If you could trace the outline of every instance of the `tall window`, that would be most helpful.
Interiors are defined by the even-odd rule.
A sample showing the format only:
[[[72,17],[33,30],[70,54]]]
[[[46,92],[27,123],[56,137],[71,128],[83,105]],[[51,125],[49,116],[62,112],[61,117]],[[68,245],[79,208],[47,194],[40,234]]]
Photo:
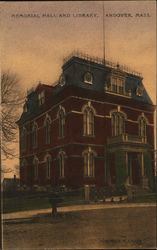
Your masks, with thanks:
[[[59,164],[59,176],[61,177],[65,177],[65,153],[64,152],[60,152],[58,156]]]
[[[46,158],[46,178],[49,179],[50,179],[51,173],[51,158],[52,157],[48,156]]]
[[[24,150],[26,149],[27,139],[27,132],[25,128],[22,128],[21,132],[20,130],[20,135],[21,149]]]
[[[125,120],[124,115],[120,112],[116,112],[112,113],[112,136],[117,136],[123,134],[124,134],[125,130]]]
[[[123,94],[124,94],[125,90],[125,80],[121,78],[113,77],[111,79],[111,90],[116,93]]]
[[[38,96],[39,105],[40,105],[44,104],[45,100],[45,95],[44,91],[43,91],[39,93]]]
[[[88,106],[87,106],[85,110],[84,111],[84,135],[92,135],[90,136],[94,135],[94,113],[92,108]]]
[[[38,178],[38,160],[36,157],[33,162],[34,170],[34,179],[37,180]]]
[[[95,155],[93,151],[86,151],[88,152],[84,152],[83,157],[84,155],[84,176],[89,177],[94,177],[95,160]]]
[[[65,130],[64,132],[65,129],[65,112],[63,108],[60,108],[59,112],[58,113],[59,128],[59,137],[63,137],[64,135]]]
[[[141,118],[139,120],[139,136],[144,137],[146,137],[146,120],[142,115]]]
[[[45,127],[46,139],[45,137],[46,141],[46,144],[50,144],[51,128],[51,122],[49,118],[47,118],[45,123]]]
[[[34,123],[32,130],[32,145],[33,147],[37,147],[37,139],[38,131],[38,127],[36,123]]]

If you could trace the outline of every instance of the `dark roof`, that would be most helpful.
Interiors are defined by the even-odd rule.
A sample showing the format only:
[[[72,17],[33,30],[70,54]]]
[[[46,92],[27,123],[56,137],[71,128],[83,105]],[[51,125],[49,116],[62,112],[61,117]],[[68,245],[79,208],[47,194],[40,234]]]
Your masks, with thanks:
[[[38,84],[35,90],[28,94],[26,104],[28,108],[28,111],[22,113],[21,117],[17,123],[19,125],[27,120],[29,120],[46,110],[46,108],[50,107],[55,100],[59,92],[62,92],[66,88],[71,85],[71,86],[88,90],[90,95],[90,91],[94,91],[100,93],[104,93],[104,85],[106,80],[106,76],[114,70],[112,66],[108,65],[104,65],[103,63],[99,63],[94,61],[90,61],[84,58],[73,56],[63,64],[62,69],[63,67],[63,73],[66,80],[66,84],[62,86],[58,83],[56,86],[52,86],[43,84]],[[138,74],[131,72],[127,72],[120,69],[118,64],[118,70],[125,74],[126,78],[125,87],[126,92],[131,91],[131,99],[142,104],[154,105],[153,104],[142,82],[143,78]],[[39,107],[38,100],[38,92],[43,88],[47,94],[46,97],[47,99],[45,105]],[[93,84],[85,84],[83,79],[84,75],[88,71],[92,72],[93,78]],[[143,87],[144,91],[142,96],[137,96],[136,93],[137,86]]]
[[[80,86],[80,87],[94,90],[102,92],[104,92],[104,86],[106,74],[110,73],[113,69],[112,67],[106,66],[104,64],[100,64],[95,62],[89,62],[88,60],[73,56],[73,57],[68,60],[63,66],[63,71],[67,79],[67,84],[74,84]],[[152,105],[154,105],[153,104],[143,84],[142,80],[143,80],[142,76],[138,73],[137,74],[133,72],[128,73],[124,71],[126,75],[126,81],[125,83],[126,91],[131,91],[131,95],[133,100],[137,100],[137,101]],[[94,84],[90,85],[83,82],[83,77],[84,73],[89,70],[93,74],[94,80]],[[144,88],[144,91],[142,96],[137,96],[136,93],[136,89],[138,85]],[[56,92],[63,88],[58,84],[56,87]]]

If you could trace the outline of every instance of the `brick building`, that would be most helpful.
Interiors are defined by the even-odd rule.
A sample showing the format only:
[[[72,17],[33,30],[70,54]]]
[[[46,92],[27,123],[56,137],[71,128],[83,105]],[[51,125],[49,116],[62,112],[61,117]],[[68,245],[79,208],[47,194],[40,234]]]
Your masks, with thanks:
[[[33,90],[29,91],[23,110],[21,117],[18,122],[20,133],[20,178],[21,186],[29,187],[38,187],[43,188],[53,186],[81,187],[87,184],[98,186],[117,184],[129,184],[147,186],[151,180],[154,169],[153,153],[154,145],[154,107],[143,84],[141,75],[121,66],[106,61],[105,66],[103,60],[75,54],[65,59],[62,69],[62,73],[57,83],[50,86],[41,83]]]

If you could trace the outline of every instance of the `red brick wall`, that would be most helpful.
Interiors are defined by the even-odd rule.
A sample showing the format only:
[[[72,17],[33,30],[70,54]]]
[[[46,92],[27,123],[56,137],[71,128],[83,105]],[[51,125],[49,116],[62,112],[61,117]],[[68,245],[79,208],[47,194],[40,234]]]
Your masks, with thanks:
[[[125,112],[130,121],[126,121],[125,126],[125,132],[134,135],[138,135],[138,125],[137,120],[143,111],[150,124],[153,124],[153,113],[150,113],[153,107],[146,105],[138,105],[131,100],[123,98],[104,95],[93,97],[98,102],[91,101],[91,104],[97,112],[94,121],[94,137],[89,137],[83,136],[83,114],[70,112],[73,111],[81,112],[83,105],[87,105],[88,101],[83,99],[87,98],[82,90],[78,91],[76,96],[80,95],[82,99],[74,98],[68,98],[69,94],[75,95],[75,91],[69,89],[64,93],[60,93],[58,97],[58,102],[64,98],[67,99],[62,103],[57,105],[47,113],[51,116],[52,121],[51,128],[51,140],[50,144],[46,145],[45,140],[45,134],[44,121],[47,114],[33,119],[37,122],[39,128],[38,135],[38,144],[37,148],[32,148],[31,137],[31,129],[33,124],[33,120],[27,122],[25,125],[28,134],[27,141],[27,147],[25,151],[20,151],[20,157],[28,159],[29,163],[27,169],[28,169],[27,178],[25,176],[21,168],[21,184],[27,183],[29,185],[37,184],[42,186],[50,184],[54,185],[54,178],[55,180],[55,185],[80,186],[87,184],[95,184],[98,186],[104,185],[105,177],[104,148],[106,145],[108,137],[111,137],[111,124],[110,111],[117,108],[117,104],[121,104],[121,111]],[[95,178],[83,178],[83,159],[82,154],[83,150],[87,149],[89,145],[97,154],[98,158],[95,159]],[[34,153],[38,157],[40,162],[43,162],[46,154],[47,150],[51,150],[48,152],[52,155],[51,180],[46,180],[45,174],[46,170],[45,163],[39,164],[39,180],[34,183],[33,176],[33,164],[32,164]],[[58,138],[58,120],[56,119],[59,105],[62,105],[65,109],[66,114],[65,131],[65,138]],[[67,155],[65,168],[66,178],[61,180],[59,177],[57,155],[61,146]],[[153,126],[147,124],[147,137],[148,143],[152,146],[154,145]],[[112,155],[111,160],[111,182],[115,184],[115,179],[114,160]],[[52,104],[57,104],[57,97],[56,99]],[[132,108],[140,109],[138,110],[133,110]],[[73,157],[74,155],[78,157]]]

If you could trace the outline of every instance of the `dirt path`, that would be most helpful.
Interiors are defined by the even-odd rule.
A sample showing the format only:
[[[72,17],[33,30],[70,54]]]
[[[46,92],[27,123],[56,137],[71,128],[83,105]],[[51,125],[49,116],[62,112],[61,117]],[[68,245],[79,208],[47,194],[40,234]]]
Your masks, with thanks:
[[[155,206],[149,207],[141,207],[122,208],[112,209],[108,208],[104,209],[98,209],[85,211],[65,212],[59,213],[57,217],[53,219],[50,214],[37,216],[33,218],[28,218],[28,221],[22,220],[16,221],[11,221],[4,224],[4,250],[8,250],[10,248],[19,249],[21,250],[25,248],[32,249],[44,249],[48,248],[53,249],[59,248],[60,249],[68,249],[66,248],[74,249],[78,248],[85,249],[96,249],[105,248],[109,249],[113,248],[120,249],[129,248],[133,249],[146,248],[151,248],[155,247],[156,239],[156,210]]]

